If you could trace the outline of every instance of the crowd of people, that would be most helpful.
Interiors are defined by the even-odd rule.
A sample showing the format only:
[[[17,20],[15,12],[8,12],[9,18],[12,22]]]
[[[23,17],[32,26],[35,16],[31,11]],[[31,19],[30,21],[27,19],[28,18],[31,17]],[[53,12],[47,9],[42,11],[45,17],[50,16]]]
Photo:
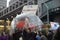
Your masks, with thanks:
[[[48,30],[48,32],[44,31],[46,30],[39,31],[35,30],[36,31],[31,31],[30,29],[26,29],[22,31],[20,31],[15,34],[13,34],[13,40],[19,40],[20,37],[22,37],[22,40],[60,40],[59,36],[60,34],[60,30],[59,32],[60,28],[60,27],[56,30]]]
[[[25,29],[21,31],[21,30],[18,31],[9,37],[9,35],[4,32],[0,33],[0,40],[60,40],[59,35],[60,37],[60,27],[56,30],[48,30],[48,32],[47,32],[44,30],[40,31],[36,30],[32,31],[29,29]]]

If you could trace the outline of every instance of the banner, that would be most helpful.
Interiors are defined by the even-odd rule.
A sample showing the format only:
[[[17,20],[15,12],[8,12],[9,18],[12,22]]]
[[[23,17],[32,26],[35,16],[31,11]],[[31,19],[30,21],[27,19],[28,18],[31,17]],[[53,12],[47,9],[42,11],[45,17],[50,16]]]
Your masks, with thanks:
[[[50,30],[54,30],[58,29],[59,25],[59,23],[55,22],[50,22],[51,26]]]

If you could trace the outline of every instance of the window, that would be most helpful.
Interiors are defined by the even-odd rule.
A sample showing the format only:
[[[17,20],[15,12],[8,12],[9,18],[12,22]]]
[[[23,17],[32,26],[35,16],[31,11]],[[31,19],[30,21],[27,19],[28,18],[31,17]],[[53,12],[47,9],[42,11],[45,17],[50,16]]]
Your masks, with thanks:
[[[7,9],[7,14],[8,12],[8,7]]]
[[[18,6],[18,2],[16,2],[16,9]]]
[[[28,2],[26,1],[28,0],[24,0],[24,3]]]
[[[13,9],[15,9],[15,4],[13,4]]]
[[[15,3],[18,4],[18,2]]]
[[[1,12],[0,15],[1,17],[3,14],[3,12]]]
[[[4,14],[6,14],[6,8],[4,11]]]
[[[11,10],[12,6],[10,6],[10,7],[10,12],[12,9]]]
[[[1,17],[1,12],[0,15]]]
[[[1,15],[3,15],[3,11],[2,10]]]
[[[20,5],[24,4],[20,2],[19,5]]]
[[[13,10],[15,8],[13,5]]]
[[[7,9],[5,9],[5,13],[7,13]]]
[[[16,9],[18,6],[19,5],[16,5]]]

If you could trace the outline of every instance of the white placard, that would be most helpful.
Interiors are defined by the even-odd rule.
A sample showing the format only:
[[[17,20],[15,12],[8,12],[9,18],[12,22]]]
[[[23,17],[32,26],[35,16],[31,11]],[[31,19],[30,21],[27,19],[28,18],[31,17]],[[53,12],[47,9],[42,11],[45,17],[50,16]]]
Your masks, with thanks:
[[[54,30],[58,29],[59,25],[59,23],[55,22],[50,22],[51,26],[51,28],[49,29]]]

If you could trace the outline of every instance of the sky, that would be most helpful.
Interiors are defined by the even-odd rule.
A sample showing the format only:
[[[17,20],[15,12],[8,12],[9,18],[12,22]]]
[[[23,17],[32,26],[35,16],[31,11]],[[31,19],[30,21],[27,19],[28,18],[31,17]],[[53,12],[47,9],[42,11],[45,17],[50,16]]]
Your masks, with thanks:
[[[10,0],[7,0],[7,7],[9,7],[9,4]]]

